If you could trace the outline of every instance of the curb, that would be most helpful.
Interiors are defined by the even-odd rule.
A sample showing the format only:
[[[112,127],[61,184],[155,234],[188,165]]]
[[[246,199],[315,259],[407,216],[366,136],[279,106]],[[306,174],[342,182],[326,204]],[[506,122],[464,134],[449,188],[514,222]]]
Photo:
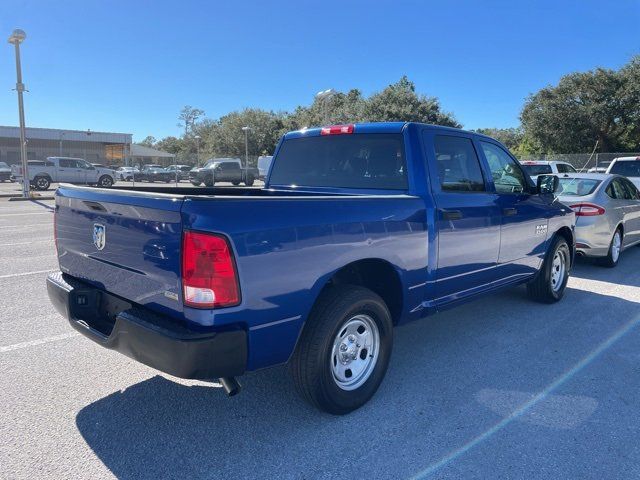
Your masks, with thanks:
[[[8,198],[19,197],[22,195],[19,193],[15,193],[17,194],[0,194],[0,198]]]

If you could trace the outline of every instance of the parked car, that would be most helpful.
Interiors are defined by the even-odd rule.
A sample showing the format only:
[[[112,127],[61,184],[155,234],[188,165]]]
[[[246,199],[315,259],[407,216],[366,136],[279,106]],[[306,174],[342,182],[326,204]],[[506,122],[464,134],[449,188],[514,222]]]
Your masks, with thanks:
[[[559,178],[558,199],[573,209],[576,215],[576,250],[579,255],[598,258],[601,264],[610,267],[617,266],[621,251],[640,243],[640,193],[633,183],[626,178],[618,175],[592,173],[578,174]]]
[[[555,175],[569,173],[575,173],[576,169],[569,163],[560,161],[525,161],[521,162],[524,169],[535,183],[537,176],[542,175],[554,174]]]
[[[587,173],[606,173],[606,172],[608,168],[611,163],[611,161],[603,161],[605,162],[600,162],[594,167],[592,167],[587,170]]]
[[[128,181],[132,181],[138,177],[140,171],[137,167],[125,166],[121,166],[116,171],[116,175],[119,180]]]
[[[259,175],[260,180],[264,180],[268,174],[269,169],[272,162],[273,156],[259,156],[257,162],[257,164]]]
[[[0,182],[9,181],[11,181],[11,169],[8,164],[4,162],[0,162]]]
[[[259,174],[257,168],[244,168],[240,159],[226,158],[217,158],[211,159],[201,168],[194,168],[189,173],[189,179],[194,186],[199,186],[203,184],[208,187],[212,187],[218,182],[229,182],[237,186],[242,182],[249,186],[253,185]]]
[[[635,184],[636,187],[640,188],[640,156],[636,157],[619,157],[614,159],[609,166],[605,173],[622,175],[626,177]]]
[[[168,171],[160,165],[149,164],[143,166],[139,173],[136,174],[135,179],[138,181],[144,181],[152,183],[158,181],[168,183],[175,180],[175,173]]]
[[[166,168],[167,171],[172,172],[175,181],[175,172],[178,171],[178,180],[189,180],[189,173],[193,167],[188,165],[171,165]]]
[[[242,191],[218,187],[214,192],[160,187],[137,190],[87,191],[67,185],[57,190],[54,227],[60,272],[49,275],[47,282],[50,301],[75,329],[104,347],[116,350],[145,364],[178,377],[207,380],[218,378],[229,395],[240,388],[235,377],[245,372],[288,362],[298,391],[316,407],[338,415],[358,408],[372,397],[384,377],[391,356],[394,326],[432,314],[504,288],[526,283],[531,298],[548,304],[561,300],[573,262],[575,213],[554,198],[557,176],[540,176],[535,186],[514,157],[499,142],[483,135],[447,127],[395,122],[323,127],[287,133],[277,147],[266,187]]]
[[[28,161],[28,177],[31,184],[36,190],[48,190],[52,182],[61,182],[77,184],[97,185],[103,188],[110,188],[116,181],[114,170],[95,167],[83,159],[66,157],[48,157],[46,161],[34,160]],[[12,165],[12,176],[18,181],[22,181],[23,174],[21,165]]]

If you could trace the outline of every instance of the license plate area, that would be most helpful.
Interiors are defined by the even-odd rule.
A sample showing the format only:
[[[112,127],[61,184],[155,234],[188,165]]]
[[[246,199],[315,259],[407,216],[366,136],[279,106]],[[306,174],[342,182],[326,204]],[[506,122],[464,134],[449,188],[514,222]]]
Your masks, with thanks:
[[[117,315],[121,312],[132,308],[132,304],[112,295],[97,289],[81,289],[73,289],[69,297],[69,310],[73,320],[95,331],[105,337],[110,335],[114,327]]]

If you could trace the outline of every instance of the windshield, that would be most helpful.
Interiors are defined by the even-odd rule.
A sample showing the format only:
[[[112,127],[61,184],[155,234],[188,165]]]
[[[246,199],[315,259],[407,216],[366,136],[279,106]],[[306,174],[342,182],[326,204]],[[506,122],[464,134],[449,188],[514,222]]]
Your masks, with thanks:
[[[559,178],[559,185],[556,194],[563,196],[584,196],[592,194],[601,182],[601,180],[581,178],[565,178]]]
[[[610,173],[618,174],[629,177],[640,177],[640,161],[636,160],[631,160],[629,161],[616,161],[611,168]]]
[[[550,165],[544,164],[522,164],[523,167],[526,173],[530,176],[535,176],[552,173],[552,169]]]
[[[401,190],[407,189],[407,177],[402,134],[348,134],[346,135],[333,135],[291,139],[284,141],[275,160],[270,179],[270,184],[363,189],[378,189]]]

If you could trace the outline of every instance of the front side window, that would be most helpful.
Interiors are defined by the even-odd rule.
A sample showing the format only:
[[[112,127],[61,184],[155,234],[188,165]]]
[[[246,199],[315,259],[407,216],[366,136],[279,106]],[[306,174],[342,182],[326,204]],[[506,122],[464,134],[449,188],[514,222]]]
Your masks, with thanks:
[[[523,172],[514,159],[501,148],[491,143],[481,141],[480,144],[490,168],[497,193],[521,193],[527,190],[527,183]]]
[[[76,166],[76,164],[74,160],[66,159],[60,159],[59,162],[59,166],[62,168],[75,168]]]
[[[479,160],[472,142],[469,138],[443,135],[435,135],[434,140],[435,155],[441,187],[442,191],[471,192],[485,191],[485,182],[482,173]]]

